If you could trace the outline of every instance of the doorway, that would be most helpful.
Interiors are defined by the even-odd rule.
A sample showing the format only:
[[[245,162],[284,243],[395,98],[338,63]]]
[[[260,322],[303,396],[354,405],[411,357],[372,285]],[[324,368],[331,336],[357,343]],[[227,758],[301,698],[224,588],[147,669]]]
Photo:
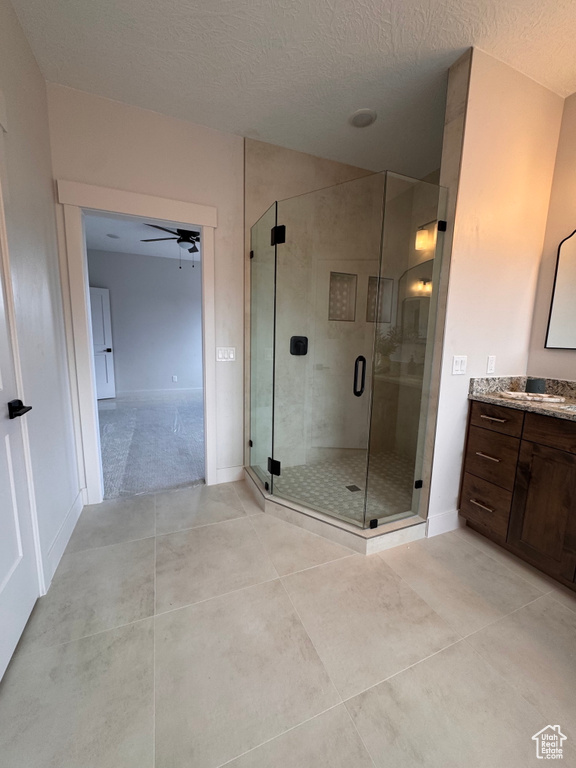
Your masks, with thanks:
[[[141,218],[150,223],[181,222],[189,229],[195,225],[199,229],[202,246],[202,267],[201,272],[202,300],[203,405],[205,482],[208,486],[218,482],[216,443],[216,367],[214,279],[215,257],[214,235],[217,224],[217,209],[210,206],[60,180],[58,184],[58,198],[63,210],[62,231],[66,246],[62,261],[63,289],[65,294],[70,296],[70,305],[65,307],[65,318],[69,343],[70,372],[73,385],[73,401],[80,480],[85,505],[102,502],[104,494],[100,454],[100,440],[91,327],[88,264],[85,235],[85,217],[92,212]]]
[[[98,416],[104,499],[178,488],[205,482],[204,457],[202,319],[202,248],[200,228],[192,225],[87,211],[84,219],[89,283],[93,359]]]

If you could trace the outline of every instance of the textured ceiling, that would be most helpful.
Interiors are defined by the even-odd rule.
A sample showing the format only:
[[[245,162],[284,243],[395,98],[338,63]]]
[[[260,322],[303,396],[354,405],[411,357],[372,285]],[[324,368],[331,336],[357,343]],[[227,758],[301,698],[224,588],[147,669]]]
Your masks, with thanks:
[[[197,244],[200,252],[192,254],[178,246],[175,241],[162,241],[154,243],[148,243],[140,242],[144,239],[159,237],[170,237],[170,233],[165,233],[146,226],[145,221],[138,218],[93,212],[85,215],[85,227],[86,245],[88,249],[111,252],[153,256],[199,262],[201,255],[201,243]],[[181,228],[196,231],[191,225],[187,225],[150,219],[149,222],[172,229]],[[110,233],[115,238],[109,238]]]
[[[194,122],[374,170],[389,168],[413,175],[424,175],[438,166],[447,68],[465,49],[474,44],[563,96],[576,92],[575,0],[203,0],[12,0],[46,80],[55,82]],[[379,116],[374,126],[355,130],[346,122],[350,112],[365,107],[375,108]]]

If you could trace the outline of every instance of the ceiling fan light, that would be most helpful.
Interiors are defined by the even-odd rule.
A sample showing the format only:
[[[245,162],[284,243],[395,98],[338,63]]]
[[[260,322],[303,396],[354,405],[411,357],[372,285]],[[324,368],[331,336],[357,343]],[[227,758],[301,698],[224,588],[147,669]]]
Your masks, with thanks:
[[[178,240],[178,245],[183,249],[188,249],[188,248],[190,245],[190,241],[186,241],[180,240],[179,242]]]

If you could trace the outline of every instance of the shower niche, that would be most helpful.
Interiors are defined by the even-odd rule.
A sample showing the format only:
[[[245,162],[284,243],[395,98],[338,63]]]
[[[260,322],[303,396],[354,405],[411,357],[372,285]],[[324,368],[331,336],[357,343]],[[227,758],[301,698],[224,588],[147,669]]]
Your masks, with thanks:
[[[437,311],[436,292],[440,270],[445,191],[436,185],[385,172],[274,203],[251,229],[250,334],[249,473],[270,495],[366,529],[414,515],[425,516],[421,496],[432,449],[427,451],[433,345]]]

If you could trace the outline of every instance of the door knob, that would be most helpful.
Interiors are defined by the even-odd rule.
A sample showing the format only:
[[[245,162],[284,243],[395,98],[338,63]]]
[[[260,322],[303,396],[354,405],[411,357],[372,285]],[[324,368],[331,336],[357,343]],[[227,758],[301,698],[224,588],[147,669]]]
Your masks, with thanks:
[[[14,419],[23,415],[32,410],[32,406],[24,406],[23,402],[19,399],[15,399],[8,402],[8,409],[9,419]]]

